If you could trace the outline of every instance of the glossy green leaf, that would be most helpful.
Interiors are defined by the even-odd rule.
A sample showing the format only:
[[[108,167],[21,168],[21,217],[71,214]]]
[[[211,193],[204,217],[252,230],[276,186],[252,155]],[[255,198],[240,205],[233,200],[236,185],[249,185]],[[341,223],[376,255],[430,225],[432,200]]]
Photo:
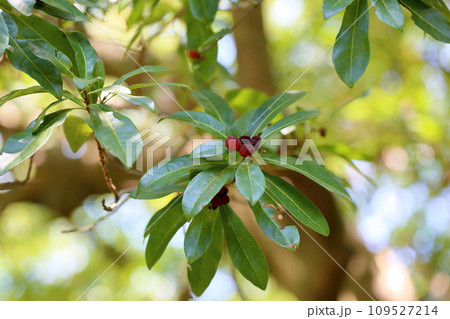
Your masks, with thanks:
[[[148,240],[145,253],[146,262],[148,269],[151,269],[160,258],[165,250],[170,241],[177,231],[185,224],[186,220],[184,216],[180,201],[177,201],[175,204],[166,206],[163,210],[162,214],[149,226],[146,232],[148,235]]]
[[[235,174],[235,179],[237,188],[242,195],[252,204],[255,204],[264,193],[265,189],[265,179],[263,174],[259,166],[255,162],[251,161],[243,161],[238,167]]]
[[[69,145],[71,149],[74,153],[78,151],[83,144],[88,140],[91,135],[93,131],[91,127],[81,118],[77,116],[68,116],[63,124],[63,128],[64,134]]]
[[[223,240],[222,238],[223,230],[221,218],[217,215],[211,236],[211,241],[207,249],[201,257],[191,264],[188,270],[188,279],[192,290],[195,295],[198,296],[202,295],[214,277],[218,267],[222,254]],[[218,215],[218,212],[213,212]]]
[[[33,86],[28,88],[15,90],[11,91],[7,94],[1,97],[0,98],[0,106],[11,100],[22,96],[39,93],[46,93],[47,91],[46,89],[40,86]]]
[[[304,96],[307,93],[303,91],[298,91],[294,92],[287,92],[276,95],[272,97],[266,101],[258,108],[250,121],[250,124],[247,130],[247,135],[252,136],[256,135],[262,132],[267,125],[281,112]]]
[[[75,77],[75,75],[71,72],[70,68],[72,67],[72,63],[68,57],[64,53],[60,52],[55,53],[55,48],[49,45],[44,41],[39,40],[33,41],[28,43],[29,48],[30,48],[34,55],[44,60],[46,60],[53,64],[60,72],[70,77]]]
[[[447,43],[450,43],[450,21],[442,14],[433,8],[427,5],[420,1],[414,0],[400,0],[400,3],[408,9],[412,14],[412,18],[414,22],[417,26],[437,40]]]
[[[144,238],[148,237],[154,226],[156,221],[164,214],[175,205],[181,203],[181,195],[177,195],[179,196],[174,197],[169,203],[159,210],[152,215],[144,230]]]
[[[35,8],[43,11],[50,15],[67,20],[78,21],[88,21],[87,17],[71,3],[70,3],[65,0],[42,0],[37,3],[36,4]]]
[[[195,261],[202,256],[206,252],[210,245],[213,237],[213,232],[215,225],[220,219],[218,212],[216,210],[212,210],[204,209],[198,214],[193,218],[185,235],[184,246],[185,254],[189,263],[191,263]]]
[[[267,286],[269,275],[269,269],[265,257],[258,244],[247,229],[238,216],[234,213],[229,205],[219,207],[222,220],[226,243],[230,257],[234,265],[243,276],[256,286],[261,289],[265,290]]]
[[[12,65],[17,69],[26,73],[35,80],[50,93],[59,99],[62,97],[62,81],[60,73],[56,70],[50,62],[37,57],[33,54],[27,44],[32,40],[16,40],[10,36],[9,41],[10,45],[6,51],[8,57]]]
[[[199,51],[201,51],[205,49],[207,49],[211,46],[216,44],[215,43],[221,39],[226,35],[230,33],[231,33],[231,29],[227,28],[225,28],[213,34],[202,43],[199,48]]]
[[[343,10],[353,2],[356,0],[323,0],[322,10],[323,12],[324,18],[327,19]]]
[[[300,164],[296,164],[298,158],[292,157],[283,157],[268,155],[262,155],[263,160],[269,163],[298,172],[312,180],[331,192],[344,197],[351,200],[350,196],[339,180],[339,178],[329,171],[323,166],[317,164],[311,161],[304,161]]]
[[[216,119],[212,116],[208,114],[203,112],[191,111],[181,111],[183,112],[178,112],[171,115],[164,119],[173,119],[181,121],[188,123],[205,131],[219,138],[227,139],[227,137],[224,133],[224,126]]]
[[[266,236],[281,246],[295,252],[299,244],[300,238],[298,230],[295,226],[280,226],[276,221],[276,216],[275,216],[277,204],[268,194],[264,194],[255,204],[251,206],[257,222],[259,226]]]
[[[4,16],[0,14],[0,56],[3,55],[4,52],[8,45],[9,40],[8,29],[7,25],[3,17]]]
[[[252,119],[257,110],[258,109],[252,109],[247,111],[236,120],[231,128],[231,134],[238,137],[244,135],[247,129],[250,125]]]
[[[450,11],[446,3],[445,4],[445,0],[420,0],[429,6],[435,9],[443,15],[450,21]]]
[[[320,114],[320,112],[316,110],[310,111],[301,111],[288,116],[276,122],[265,130],[262,134],[260,138],[268,138],[277,133],[283,129],[287,127],[301,123],[313,118]]]
[[[16,24],[12,18],[9,14],[3,11],[0,14],[2,17],[7,27],[7,33],[13,37],[13,38],[17,38],[18,29]],[[0,7],[1,9],[1,5],[0,3]],[[8,39],[9,41],[9,36]]]
[[[66,31],[65,33],[75,53],[75,60],[77,69],[77,73],[79,77],[87,79],[91,78],[93,74],[94,68],[97,62],[98,58],[96,51],[94,50],[89,41],[83,33],[76,31]]]
[[[376,13],[377,17],[382,21],[391,26],[401,31],[403,30],[404,20],[404,15],[398,0],[371,0],[373,6],[377,7]]]
[[[90,116],[95,136],[108,151],[115,156],[129,169],[143,150],[143,143],[138,130],[130,119],[106,105],[102,104],[90,104]]]
[[[340,31],[337,36],[333,51],[333,62],[337,73],[342,80],[347,86],[352,87],[357,80],[363,75],[368,65],[370,57],[370,48],[368,32],[369,28],[369,17],[367,0],[357,0],[346,9]]]
[[[118,92],[117,91],[117,95],[129,103],[132,104],[143,107],[149,111],[155,113],[155,105],[154,101],[150,97],[144,96],[136,96],[125,94]]]
[[[267,173],[265,172],[268,192],[297,220],[313,230],[323,235],[328,236],[329,234],[329,227],[327,222],[318,208],[307,198],[293,186],[281,178]]]
[[[9,138],[4,145],[0,152],[0,175],[4,174],[30,157],[43,146],[50,136],[53,130],[53,128],[63,123],[66,115],[72,109],[66,109],[49,114],[45,116],[43,121],[40,125],[40,129],[33,135],[33,129],[38,123],[36,120],[30,123],[28,127],[23,131]]]
[[[194,17],[199,20],[203,21],[208,24],[211,24],[214,20],[218,7],[218,1],[214,0],[188,0],[190,9]]]
[[[225,128],[232,126],[235,120],[234,115],[232,110],[226,101],[221,97],[215,93],[208,90],[198,90],[191,93],[193,97],[205,110],[209,114],[213,116],[217,119],[223,124]]]
[[[167,70],[166,68],[159,66],[155,66],[147,65],[141,67],[126,74],[122,76],[113,83],[113,85],[119,85],[126,81],[129,78],[139,74],[146,73],[157,73],[162,72]]]
[[[11,6],[21,13],[26,16],[30,16],[32,13],[33,6],[35,5],[36,1],[37,0],[8,0]]]
[[[170,160],[172,161],[157,164],[149,170],[144,175],[139,181],[136,193],[139,197],[144,192],[155,190],[173,181],[188,177],[193,170],[204,170],[220,164],[225,164],[222,162],[210,162],[201,160],[197,163],[187,155]]]
[[[220,166],[218,167],[214,167],[199,173],[193,178],[186,189],[183,196],[182,204],[185,216],[189,220],[192,218],[208,205],[213,198],[234,174],[235,166]]]
[[[130,91],[131,90],[148,87],[162,86],[172,86],[185,88],[189,89],[191,88],[187,85],[179,83],[164,82],[160,82],[158,83],[143,83],[131,85],[129,87]]]
[[[76,77],[75,78],[74,76],[73,81],[78,90],[83,90],[87,87],[96,82],[102,81],[102,79],[101,77],[97,77],[88,79]],[[88,92],[91,93],[93,92]]]
[[[158,199],[174,193],[176,192],[180,192],[184,191],[187,186],[187,184],[185,185],[169,185],[163,186],[159,188],[149,190],[145,190],[141,192],[137,193],[137,189],[132,192],[131,194],[131,198],[137,199],[146,200]]]
[[[198,146],[193,150],[191,154],[191,158],[197,158],[218,157],[222,157],[229,152],[225,144],[224,140],[210,140]]]

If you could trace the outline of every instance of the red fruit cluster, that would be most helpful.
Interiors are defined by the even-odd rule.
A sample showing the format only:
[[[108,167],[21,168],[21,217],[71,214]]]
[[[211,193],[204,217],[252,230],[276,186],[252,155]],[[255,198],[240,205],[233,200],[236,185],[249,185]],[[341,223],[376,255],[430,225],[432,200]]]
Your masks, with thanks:
[[[242,157],[246,157],[250,156],[256,151],[257,151],[261,138],[260,136],[255,136],[251,137],[247,136],[242,136],[238,138],[234,136],[231,136],[227,138],[225,143],[227,148],[231,151],[239,151],[239,152]]]
[[[190,59],[193,60],[202,60],[200,61],[204,60],[204,57],[200,55],[200,53],[194,49],[189,49],[188,51],[187,49],[187,54]]]
[[[221,206],[228,204],[230,200],[229,196],[227,195],[228,191],[228,189],[225,185],[213,198],[211,201],[212,209],[214,210]]]

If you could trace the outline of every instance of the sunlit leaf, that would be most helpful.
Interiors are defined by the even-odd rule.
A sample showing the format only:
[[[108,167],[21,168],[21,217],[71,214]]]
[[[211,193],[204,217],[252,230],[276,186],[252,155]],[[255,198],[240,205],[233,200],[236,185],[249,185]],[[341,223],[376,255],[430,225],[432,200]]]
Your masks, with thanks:
[[[238,167],[235,174],[236,182],[236,186],[240,193],[252,204],[256,203],[263,194],[265,190],[265,179],[263,174],[260,168],[256,163],[252,161],[248,162],[244,160]]]
[[[71,149],[74,153],[78,151],[83,144],[87,141],[92,134],[93,130],[83,119],[77,116],[68,116],[63,124],[63,128],[64,134],[69,145]]]

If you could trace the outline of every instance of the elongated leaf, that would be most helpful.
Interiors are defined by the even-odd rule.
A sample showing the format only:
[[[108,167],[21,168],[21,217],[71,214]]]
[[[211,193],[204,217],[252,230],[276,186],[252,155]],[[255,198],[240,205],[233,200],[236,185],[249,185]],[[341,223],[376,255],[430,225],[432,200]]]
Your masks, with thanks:
[[[19,97],[32,94],[41,93],[45,93],[48,91],[47,90],[40,86],[33,86],[28,88],[15,90],[11,91],[7,94],[1,97],[0,98],[0,106],[1,106],[7,102],[18,97]]]
[[[2,17],[7,27],[7,33],[13,37],[13,38],[17,38],[18,29],[16,24],[12,18],[9,14],[3,11],[0,14]],[[1,2],[0,4],[0,8],[2,8],[1,6]],[[8,40],[9,42],[9,38],[8,36]]]
[[[222,162],[210,162],[203,160],[197,163],[187,155],[170,160],[172,161],[159,164],[151,168],[140,180],[136,192],[139,197],[144,192],[155,190],[173,181],[188,177],[193,170],[204,170],[220,164],[225,164]]]
[[[376,14],[380,20],[393,27],[401,31],[403,30],[404,20],[404,15],[398,0],[371,0],[373,5],[377,8]]]
[[[190,9],[194,17],[199,20],[203,21],[208,24],[211,24],[214,20],[218,7],[218,1],[214,0],[188,0]]]
[[[283,129],[292,125],[295,125],[306,121],[317,116],[320,112],[316,110],[311,111],[301,111],[288,116],[276,122],[268,128],[262,133],[261,138],[268,138],[277,133]]]
[[[218,167],[214,167],[201,172],[192,179],[185,191],[183,197],[182,204],[185,216],[189,220],[192,218],[208,205],[213,198],[234,174],[235,167],[231,166],[220,166]]]
[[[338,177],[329,171],[324,167],[316,164],[310,161],[303,161],[302,164],[296,164],[297,159],[294,157],[290,157],[282,158],[278,156],[264,155],[263,159],[268,163],[274,164],[282,167],[296,171],[314,181],[326,189],[336,194],[344,197],[351,200],[350,196],[346,190],[339,181]]]
[[[210,245],[213,237],[213,231],[218,220],[220,221],[217,211],[210,211],[205,209],[195,216],[190,224],[188,229],[185,235],[184,246],[184,251],[189,263],[191,263],[195,261],[202,256],[206,252]]]
[[[223,239],[222,238],[223,230],[221,218],[217,216],[215,219],[215,224],[211,236],[211,240],[210,244],[205,252],[201,257],[191,264],[188,270],[188,279],[192,290],[195,295],[198,296],[202,295],[212,280],[217,270],[222,254]]]
[[[368,32],[369,28],[369,17],[367,0],[357,0],[346,9],[341,28],[337,36],[333,51],[333,62],[337,73],[342,80],[347,86],[352,87],[357,80],[364,74],[370,59],[370,48]]]
[[[351,3],[356,0],[323,0],[323,4],[322,8],[323,14],[325,19],[327,19],[343,10],[351,4]]]
[[[239,191],[252,205],[256,203],[263,194],[265,190],[265,179],[263,174],[260,168],[256,163],[252,161],[248,162],[244,161],[239,166],[236,171],[235,175],[236,179],[236,186]]]
[[[143,143],[138,130],[130,119],[104,104],[90,104],[90,116],[95,136],[108,151],[115,156],[129,169],[143,150]]]
[[[303,91],[298,91],[296,92],[288,92],[279,94],[272,97],[263,103],[257,110],[250,121],[250,125],[247,130],[247,135],[252,136],[256,135],[262,132],[267,125],[281,112],[289,106],[297,101],[307,93]]]
[[[158,218],[149,227],[147,231],[148,235],[148,240],[145,253],[147,267],[151,269],[160,258],[165,250],[170,241],[175,234],[186,222],[180,202],[179,201],[172,206],[168,206]]]
[[[69,145],[71,149],[74,153],[78,151],[83,144],[87,141],[92,134],[93,130],[82,118],[75,116],[68,116],[63,125],[64,134]]]
[[[216,136],[216,137],[225,139],[228,137],[224,133],[224,128],[222,124],[216,119],[207,113],[194,111],[181,111],[183,112],[178,112],[171,115],[164,119],[174,119],[182,121],[188,123]]]
[[[279,177],[264,172],[266,179],[268,192],[297,220],[313,230],[323,235],[328,236],[329,234],[329,227],[327,222],[318,208],[307,198],[293,186]]]
[[[145,200],[158,199],[174,193],[176,192],[180,192],[184,191],[187,186],[187,184],[185,185],[170,185],[162,186],[162,187],[150,190],[146,190],[138,194],[136,189],[131,194],[131,198]]]
[[[231,33],[231,29],[227,28],[225,28],[213,34],[202,43],[199,48],[199,51],[201,51],[205,49],[207,49],[221,39],[226,35],[230,33]]]
[[[93,74],[93,71],[98,59],[97,53],[96,52],[91,45],[85,35],[80,32],[76,31],[66,31],[65,33],[75,53],[75,60],[77,69],[77,73],[79,77],[87,79],[91,78]]]
[[[191,154],[191,158],[198,158],[219,157],[223,157],[223,153],[224,154],[228,153],[228,150],[223,140],[210,140],[198,146],[193,150]]]
[[[234,265],[243,276],[256,286],[261,289],[265,290],[267,286],[269,274],[268,266],[264,256],[258,244],[246,228],[238,216],[234,213],[229,205],[219,207],[222,219],[226,243],[230,257]]]
[[[274,214],[275,214],[277,205],[275,201],[271,199],[269,195],[264,194],[255,204],[251,206],[258,224],[266,236],[281,246],[293,251],[295,251],[299,244],[300,238],[298,230],[295,226],[281,226],[276,222]]]
[[[3,147],[0,152],[0,175],[4,174],[18,165],[30,157],[43,146],[50,136],[53,130],[53,128],[63,123],[66,115],[72,109],[67,109],[52,113],[44,117],[44,121],[40,124],[40,128],[34,135],[33,132],[34,127],[38,124],[36,120],[30,123],[28,127],[23,131],[9,138]]]
[[[144,107],[146,109],[151,112],[155,113],[155,105],[154,101],[150,97],[144,96],[136,96],[125,94],[118,92],[117,91],[117,95],[126,101],[132,104]]]
[[[4,52],[8,45],[9,40],[8,29],[7,25],[3,17],[4,16],[0,14],[0,56],[3,55]]]
[[[146,73],[157,73],[162,72],[167,70],[166,68],[159,66],[155,66],[147,65],[141,67],[122,76],[113,83],[113,85],[117,85],[121,84],[127,80],[129,78],[139,74]]]
[[[429,6],[435,9],[443,15],[450,21],[450,11],[445,2],[445,0],[420,0]]]
[[[32,13],[33,6],[35,5],[36,1],[37,0],[8,0],[8,1],[11,5],[12,6],[21,13],[26,16],[30,16]]]
[[[229,105],[223,98],[216,94],[208,90],[198,90],[191,93],[194,99],[201,105],[202,105],[206,112],[213,116],[217,119],[226,127],[231,127],[235,121],[233,112]]]
[[[35,80],[50,93],[59,99],[62,97],[62,80],[60,74],[53,66],[50,62],[37,57],[33,54],[27,44],[32,40],[16,40],[10,36],[9,41],[10,46],[6,51],[11,64],[17,69],[26,73]]]
[[[164,82],[161,82],[157,83],[143,83],[131,85],[129,87],[130,90],[147,87],[164,86],[172,86],[185,88],[189,89],[191,88],[187,85],[179,83]]]
[[[252,119],[257,110],[258,109],[253,109],[246,111],[244,114],[237,118],[231,129],[232,136],[233,135],[239,137],[245,134],[245,133],[247,129],[250,125]]]
[[[83,90],[90,85],[103,80],[101,77],[97,77],[89,79],[75,77],[74,76],[73,81],[78,90]],[[93,92],[88,92],[91,93]]]
[[[181,201],[182,195],[179,195],[175,197],[165,206],[152,215],[144,230],[144,238],[148,237],[148,236],[153,229],[157,220],[170,209],[175,205],[181,203]]]
[[[443,15],[439,12],[433,8],[428,6],[421,1],[413,0],[400,0],[400,3],[409,10],[412,14],[412,18],[414,22],[417,26],[437,40],[447,43],[450,43],[450,23],[448,19]]]
[[[60,72],[70,77],[75,77],[75,75],[71,72],[70,67],[71,69],[72,64],[69,58],[65,54],[61,52],[55,53],[55,49],[49,45],[44,41],[35,41],[27,43],[30,48],[34,55],[44,60],[46,60],[53,64]]]
[[[72,4],[64,0],[42,0],[37,3],[36,4],[35,8],[43,11],[50,15],[67,20],[78,21],[88,21],[88,18]]]

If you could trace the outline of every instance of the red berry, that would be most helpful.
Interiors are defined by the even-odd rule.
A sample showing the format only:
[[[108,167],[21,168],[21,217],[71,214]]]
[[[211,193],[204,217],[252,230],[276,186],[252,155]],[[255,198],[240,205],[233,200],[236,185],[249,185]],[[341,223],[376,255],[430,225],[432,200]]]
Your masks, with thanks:
[[[239,148],[239,152],[242,157],[248,157],[252,155],[255,150],[251,144],[244,144]]]
[[[249,136],[241,136],[240,139],[241,142],[244,143],[247,141],[250,141],[251,140]]]
[[[211,201],[212,208],[215,209],[220,206],[226,205],[229,203],[230,199],[228,195],[218,196],[220,194],[216,194]]]
[[[259,143],[261,139],[261,137],[259,136],[253,136],[250,140],[252,145],[256,147],[257,149],[257,146]]]
[[[194,49],[189,49],[187,52],[188,57],[192,60],[204,60],[204,57],[200,55],[200,53]]]
[[[227,138],[225,142],[227,148],[231,151],[235,151],[239,150],[242,144],[240,140],[237,137],[231,136]]]

